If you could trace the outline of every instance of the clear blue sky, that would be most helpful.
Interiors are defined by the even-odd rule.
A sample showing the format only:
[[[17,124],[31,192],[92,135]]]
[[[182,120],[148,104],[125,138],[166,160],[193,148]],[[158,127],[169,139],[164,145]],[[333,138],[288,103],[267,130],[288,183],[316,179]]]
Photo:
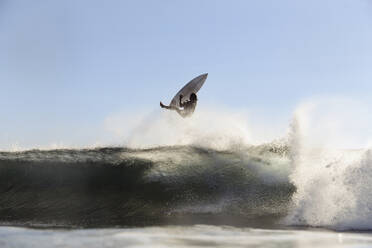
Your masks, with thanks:
[[[199,104],[218,104],[227,108],[256,109],[263,115],[277,115],[288,121],[293,110],[301,100],[315,95],[336,94],[359,98],[371,103],[372,79],[372,0],[321,0],[307,1],[287,0],[239,1],[197,0],[141,1],[108,1],[74,0],[54,1],[0,0],[0,149],[15,143],[26,146],[62,141],[67,142],[94,141],[107,115],[131,108],[151,111],[158,108],[159,101],[168,102],[183,84],[201,73],[208,72],[209,77],[199,96]]]

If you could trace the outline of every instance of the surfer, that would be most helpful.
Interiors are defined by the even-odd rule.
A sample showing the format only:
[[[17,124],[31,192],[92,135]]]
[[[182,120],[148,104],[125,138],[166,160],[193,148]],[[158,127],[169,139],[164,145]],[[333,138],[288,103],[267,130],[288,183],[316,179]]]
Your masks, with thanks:
[[[161,101],[159,105],[163,108],[171,110],[176,110],[178,114],[182,116],[183,118],[188,117],[192,115],[196,107],[197,101],[197,97],[195,93],[191,93],[190,97],[188,101],[182,102],[183,95],[180,95],[179,98],[179,105],[181,108],[176,107],[178,106],[171,106],[173,105],[168,106],[164,105]]]
[[[205,74],[200,75],[189,82],[174,96],[169,106],[164,105],[161,101],[159,105],[163,108],[177,111],[178,114],[184,118],[187,117],[191,116],[194,112],[197,104],[197,96],[196,94],[200,89],[203,85],[206,79],[207,79],[208,73],[203,73]],[[186,100],[182,101],[184,97],[189,99],[185,101]]]

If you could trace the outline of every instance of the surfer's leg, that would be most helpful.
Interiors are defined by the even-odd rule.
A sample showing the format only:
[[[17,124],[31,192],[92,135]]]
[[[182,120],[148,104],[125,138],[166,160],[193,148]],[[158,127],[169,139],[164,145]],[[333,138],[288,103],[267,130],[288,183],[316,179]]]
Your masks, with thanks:
[[[171,109],[170,108],[170,106],[168,106],[164,105],[161,101],[160,104],[161,108]]]
[[[184,118],[187,117],[188,114],[182,109],[180,109],[174,106],[168,106],[164,105],[161,101],[160,103],[160,106],[163,108],[170,110],[173,110],[177,111],[178,114]]]
[[[171,110],[177,110],[177,108],[173,106],[168,106],[164,105],[161,101],[160,103],[160,106],[163,108]]]

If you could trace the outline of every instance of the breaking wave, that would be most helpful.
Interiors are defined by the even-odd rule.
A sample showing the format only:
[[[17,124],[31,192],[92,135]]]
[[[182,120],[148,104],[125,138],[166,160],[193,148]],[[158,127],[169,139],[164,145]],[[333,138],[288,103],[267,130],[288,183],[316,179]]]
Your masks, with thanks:
[[[0,218],[3,223],[36,224],[76,226],[148,225],[167,223],[215,223],[241,225],[247,225],[255,219],[268,217],[273,218],[285,215],[294,188],[288,181],[288,169],[287,148],[283,146],[264,145],[266,146],[248,147],[233,151],[220,151],[192,146],[162,147],[147,149],[105,148],[85,150],[55,150],[45,151],[35,150],[20,152],[0,152]]]
[[[371,135],[371,122],[368,108],[354,101],[346,99],[317,99],[319,100],[305,103],[296,110],[295,116],[292,127],[290,147],[291,161],[293,169],[290,180],[296,188],[296,192],[292,198],[292,207],[286,219],[286,224],[319,227],[341,230],[372,230],[372,197],[370,193],[372,189],[372,150],[368,148]]]
[[[322,227],[340,230],[372,230],[372,198],[370,193],[372,189],[372,152],[369,139],[372,135],[372,120],[366,107],[354,101],[327,98],[312,100],[299,106],[295,112],[289,131],[280,142],[254,141],[269,132],[266,125],[256,125],[257,129],[253,131],[251,123],[240,114],[225,114],[201,110],[190,119],[184,120],[169,112],[137,118],[126,118],[114,117],[107,119],[107,125],[124,143],[117,147],[81,149],[35,150],[0,153],[0,222],[24,225],[109,226],[122,225],[129,226],[171,224],[218,224],[274,227],[278,225]]]

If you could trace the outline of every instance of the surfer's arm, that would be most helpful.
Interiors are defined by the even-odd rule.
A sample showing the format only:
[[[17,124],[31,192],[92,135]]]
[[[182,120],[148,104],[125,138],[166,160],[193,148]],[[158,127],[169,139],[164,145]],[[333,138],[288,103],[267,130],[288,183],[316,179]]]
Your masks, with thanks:
[[[184,107],[185,105],[185,103],[182,103],[182,101],[183,95],[180,95],[179,99],[179,103],[180,107]]]

